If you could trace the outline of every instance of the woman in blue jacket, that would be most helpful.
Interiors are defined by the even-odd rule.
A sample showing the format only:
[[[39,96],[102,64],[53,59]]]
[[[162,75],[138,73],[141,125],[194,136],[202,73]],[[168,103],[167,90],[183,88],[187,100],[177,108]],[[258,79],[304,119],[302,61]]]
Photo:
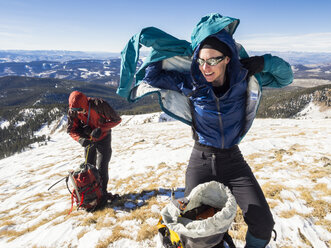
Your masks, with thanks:
[[[230,34],[224,30],[209,36],[196,46],[193,56],[190,73],[180,73],[176,71],[169,71],[162,69],[162,61],[150,64],[146,69],[146,73],[143,80],[154,87],[179,91],[190,99],[192,119],[192,126],[195,142],[186,173],[185,188],[185,195],[189,194],[192,189],[199,184],[214,180],[220,182],[229,187],[235,197],[238,204],[242,210],[244,219],[248,226],[248,231],[246,237],[246,248],[259,247],[265,247],[269,242],[274,225],[274,221],[264,195],[258,183],[249,166],[244,159],[239,149],[238,144],[246,131],[245,127],[247,120],[247,90],[249,76],[256,74],[264,74],[269,76],[259,85],[278,87],[284,86],[292,82],[293,78],[292,70],[288,63],[280,58],[267,54],[263,56],[251,57],[240,61],[236,44]]]

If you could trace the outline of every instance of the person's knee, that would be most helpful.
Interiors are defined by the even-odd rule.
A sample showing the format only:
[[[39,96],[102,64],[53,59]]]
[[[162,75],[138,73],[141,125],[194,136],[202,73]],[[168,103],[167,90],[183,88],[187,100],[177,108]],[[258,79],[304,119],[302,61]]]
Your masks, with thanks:
[[[269,208],[265,208],[250,206],[249,210],[246,215],[245,218],[246,222],[248,225],[248,230],[254,237],[265,240],[270,240],[273,228],[275,223]]]

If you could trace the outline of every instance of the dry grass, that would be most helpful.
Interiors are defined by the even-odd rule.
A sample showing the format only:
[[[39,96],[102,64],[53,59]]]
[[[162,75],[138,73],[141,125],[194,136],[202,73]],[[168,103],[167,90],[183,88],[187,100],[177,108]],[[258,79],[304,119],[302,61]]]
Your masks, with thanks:
[[[295,211],[297,210],[291,209],[293,210],[283,211],[279,214],[279,217],[284,218],[290,218],[296,215],[297,215],[299,214]]]
[[[327,202],[323,200],[315,200],[309,204],[309,206],[314,208],[313,212],[312,213],[313,216],[316,217],[321,220],[325,218],[327,214],[331,212],[331,203]]]
[[[315,179],[327,177],[329,176],[331,172],[331,168],[326,167],[318,168],[314,167],[316,168],[309,170],[310,176],[310,177]]]
[[[53,215],[48,217],[47,219],[43,219],[37,223],[26,228],[22,230],[18,231],[10,229],[4,230],[1,233],[0,231],[0,236],[9,238],[9,242],[27,233],[32,232],[41,226],[59,217],[60,216],[66,215],[68,213],[65,211],[61,211],[63,212],[58,212]]]
[[[257,158],[260,158],[264,156],[264,154],[260,153],[255,153],[245,156],[245,159],[248,161],[253,161]]]
[[[331,167],[331,159],[327,157],[323,157],[319,160],[322,161],[324,164],[323,168],[324,167]]]
[[[81,226],[89,226],[97,223],[98,222],[98,218],[96,216],[92,215],[90,216],[89,216],[83,219],[80,223]]]
[[[276,161],[281,162],[283,161],[283,157],[286,153],[287,154],[289,153],[285,150],[283,149],[279,149],[281,150],[276,150],[274,153],[275,159]]]
[[[326,183],[318,183],[320,184],[316,184],[314,187],[314,190],[317,191],[318,191],[319,195],[322,196],[330,196],[331,194],[331,189],[329,189]]]
[[[331,222],[330,220],[322,219],[323,220],[319,220],[315,222],[316,225],[320,225],[325,227],[328,232],[331,232]],[[331,240],[330,241],[331,243]]]
[[[127,239],[131,239],[131,237],[123,232],[125,231],[124,227],[117,225],[112,229],[112,233],[109,237],[104,239],[97,244],[96,247],[97,248],[107,248],[109,245],[110,244],[118,240],[126,238]]]
[[[279,205],[280,204],[276,201],[267,201],[270,208],[272,209]]]
[[[241,210],[238,206],[237,211],[237,213],[235,218],[229,231],[230,236],[235,239],[243,241],[245,240],[247,230],[247,226],[244,221],[243,215]]]
[[[297,190],[298,191],[300,192],[301,198],[301,199],[305,200],[308,205],[312,202],[314,201],[314,200],[310,192],[310,189],[305,188],[301,186],[302,187],[298,187]]]
[[[83,230],[81,231],[77,234],[77,238],[78,240],[83,237],[87,232],[88,234],[88,231],[87,230]]]
[[[251,163],[251,167],[253,167],[254,171],[255,172],[256,172],[262,169],[267,165],[263,163],[264,164],[255,164]]]
[[[310,242],[304,235],[305,234],[301,233],[301,231],[298,227],[298,231],[299,235],[303,242],[304,243],[308,245],[308,247],[313,247],[313,246]]]
[[[282,201],[280,194],[282,190],[286,189],[287,188],[283,185],[274,183],[275,182],[266,182],[262,187],[262,189],[264,193],[266,198],[275,199],[273,200],[278,200]]]
[[[331,212],[331,203],[328,202],[323,200],[318,199],[314,199],[310,192],[310,189],[307,189],[303,187],[300,187],[296,189],[301,192],[301,198],[305,200],[308,207],[314,208],[311,214],[310,215],[316,218],[318,218],[318,223],[320,223],[320,225],[329,224],[331,223],[324,220],[327,214]],[[323,194],[329,192],[325,184],[319,184],[315,185],[315,189],[320,189]],[[325,225],[326,227],[330,229],[328,225]]]
[[[140,227],[140,229],[137,235],[137,237],[136,241],[140,242],[146,239],[151,240],[153,239],[156,234],[157,236],[158,230],[158,229],[156,225],[154,225],[152,226],[146,223],[143,223]]]

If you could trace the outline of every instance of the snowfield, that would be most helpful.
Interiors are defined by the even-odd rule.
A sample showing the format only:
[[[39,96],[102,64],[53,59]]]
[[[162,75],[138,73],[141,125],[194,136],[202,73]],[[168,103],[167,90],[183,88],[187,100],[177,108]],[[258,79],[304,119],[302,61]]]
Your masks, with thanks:
[[[84,162],[83,148],[66,133],[66,124],[65,117],[40,133],[50,133],[51,139],[46,145],[35,144],[34,148],[16,155],[0,160],[0,247],[99,247],[160,247],[156,226],[158,222],[160,210],[169,202],[171,189],[175,189],[176,197],[183,197],[184,185],[184,175],[193,144],[190,127],[178,121],[170,121],[158,113],[138,116],[122,116],[123,120],[121,124],[113,129],[112,136],[113,153],[109,168],[110,179],[108,185],[108,190],[123,196],[123,202],[93,213],[88,213],[74,207],[72,213],[68,215],[71,205],[71,198],[64,181],[61,182],[48,191],[49,187]],[[331,128],[331,119],[257,119],[240,145],[243,154],[253,170],[269,202],[276,223],[277,241],[271,241],[267,248],[283,247],[307,247],[324,248],[331,247]],[[239,210],[230,232],[238,248],[244,246],[243,238],[246,228]]]

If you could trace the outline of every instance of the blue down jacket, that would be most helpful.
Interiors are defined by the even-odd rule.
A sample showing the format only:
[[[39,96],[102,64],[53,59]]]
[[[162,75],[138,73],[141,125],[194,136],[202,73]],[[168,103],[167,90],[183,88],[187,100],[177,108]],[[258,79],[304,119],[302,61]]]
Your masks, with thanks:
[[[224,26],[224,19],[229,19],[218,14],[213,14],[203,18],[194,30],[191,37],[192,39],[191,48],[193,52],[192,56],[187,56],[189,49],[184,49],[186,54],[177,56],[177,62],[171,61],[166,57],[159,59],[149,59],[149,64],[143,66],[144,78],[137,82],[130,95],[129,99],[133,101],[144,95],[152,93],[158,93],[160,97],[160,103],[164,111],[192,126],[195,132],[197,141],[201,144],[223,149],[229,148],[239,143],[247,132],[253,121],[257,110],[261,86],[280,87],[290,84],[294,78],[290,65],[280,58],[269,54],[264,55],[264,70],[250,79],[258,82],[257,90],[247,94],[249,86],[246,69],[242,67],[239,59],[247,56],[245,50],[233,40],[232,35],[240,20],[232,19]],[[230,87],[226,93],[219,98],[215,95],[211,84],[206,81],[200,71],[196,60],[198,56],[201,42],[210,35],[214,36],[228,45],[232,53],[231,60],[227,67]],[[251,99],[255,100],[252,113],[248,113],[247,108],[248,103]],[[183,100],[183,96],[187,101]]]

